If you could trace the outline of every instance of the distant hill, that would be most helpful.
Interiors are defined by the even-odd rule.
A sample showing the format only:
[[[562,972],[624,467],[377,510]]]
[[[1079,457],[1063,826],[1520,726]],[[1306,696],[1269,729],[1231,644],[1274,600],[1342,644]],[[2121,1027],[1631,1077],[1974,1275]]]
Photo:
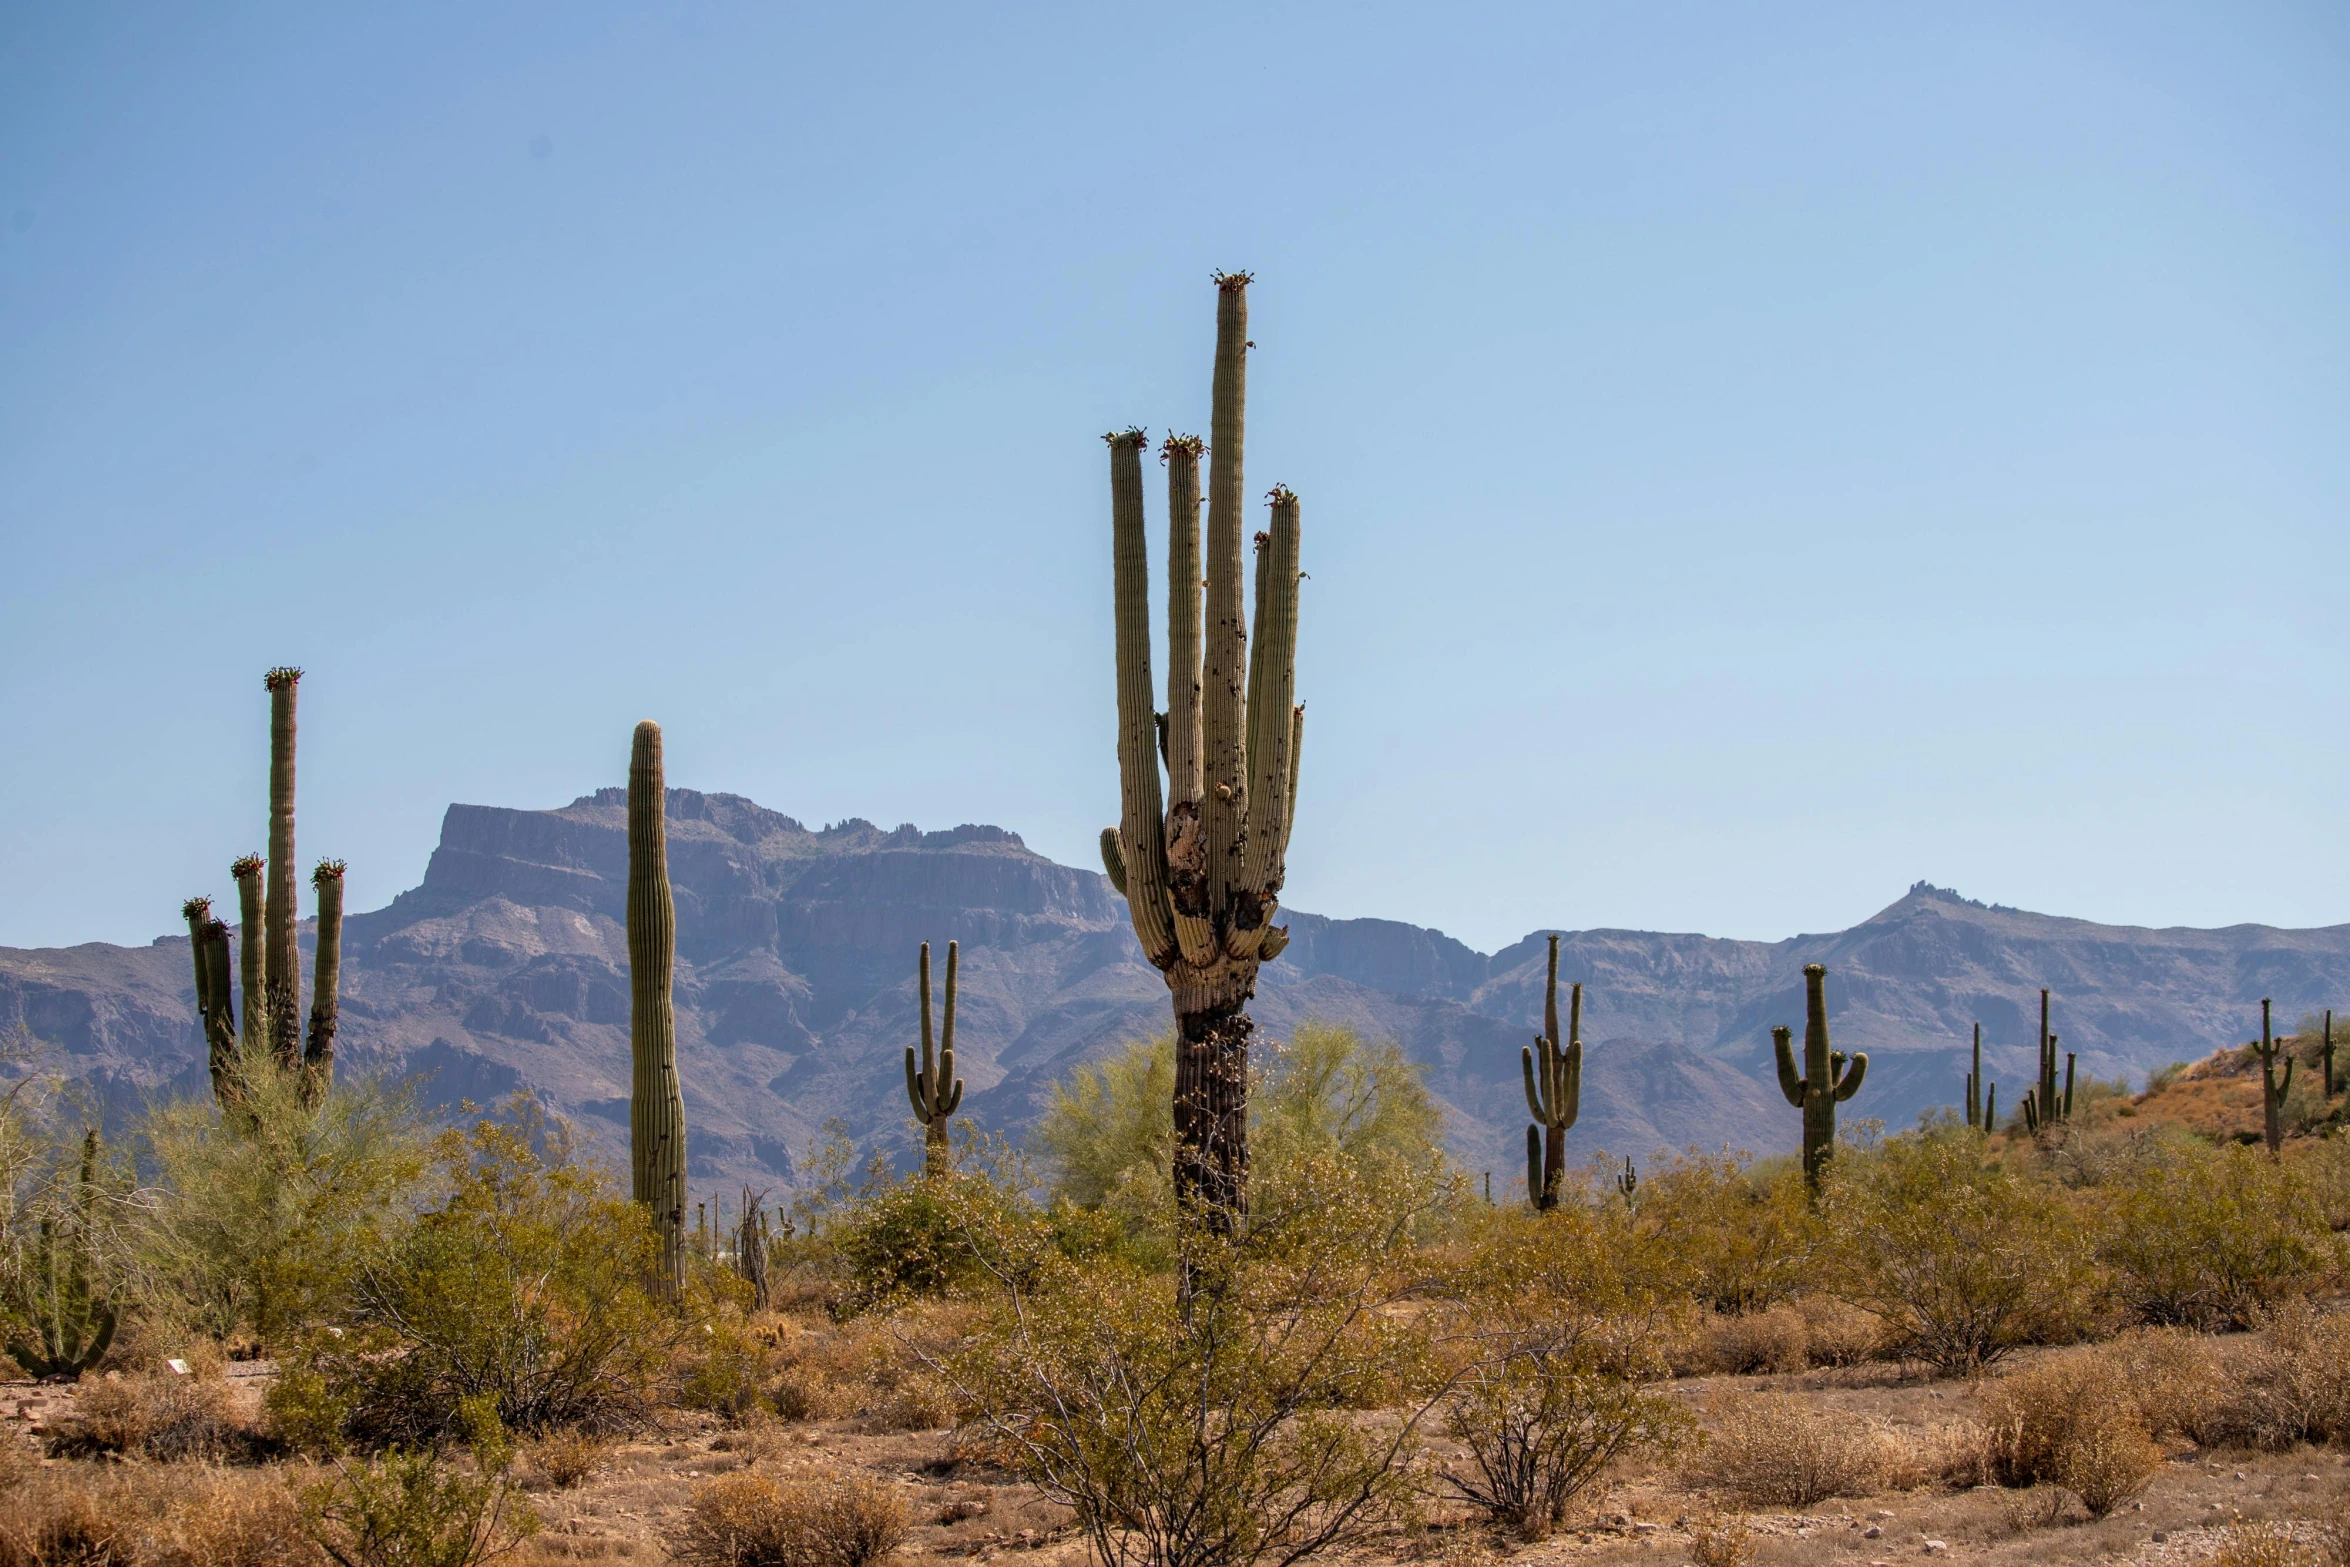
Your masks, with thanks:
[[[1070,1066],[1170,1025],[1167,997],[1101,875],[1052,863],[997,827],[886,831],[858,819],[817,830],[738,796],[671,790],[667,807],[679,933],[679,1035],[694,1177],[713,1186],[786,1184],[827,1118],[840,1117],[863,1145],[909,1149],[900,1052],[914,1034],[914,956],[921,941],[963,943],[959,1066],[969,1085],[964,1113],[994,1128],[1023,1129]],[[1770,1079],[1768,1025],[1802,1023],[1802,964],[1826,962],[1836,1043],[1873,1053],[1868,1086],[1845,1112],[1899,1126],[1958,1095],[1970,1022],[1985,1024],[1986,1061],[2009,1103],[2031,1069],[2040,985],[2057,992],[2056,1027],[2089,1072],[2138,1074],[2243,1037],[2263,995],[2286,1017],[2350,998],[2350,929],[2142,930],[1988,907],[1923,884],[1852,930],[1767,943],[1613,930],[1562,933],[1562,975],[1586,981],[1584,1109],[1570,1148],[1642,1156],[1691,1144],[1775,1150],[1794,1142],[1795,1120]],[[628,1088],[624,792],[611,788],[547,812],[452,805],[422,885],[347,923],[341,1049],[353,1067],[425,1072],[438,1103],[535,1091],[614,1152],[625,1140]],[[1272,1039],[1312,1015],[1401,1042],[1448,1108],[1455,1157],[1506,1182],[1520,1170],[1524,1118],[1517,1053],[1540,1019],[1545,932],[1489,956],[1421,926],[1290,913],[1293,945],[1264,975],[1255,1013]],[[203,1088],[184,935],[139,948],[0,949],[0,1031],[22,1024],[53,1047],[50,1061],[118,1110],[161,1092]]]

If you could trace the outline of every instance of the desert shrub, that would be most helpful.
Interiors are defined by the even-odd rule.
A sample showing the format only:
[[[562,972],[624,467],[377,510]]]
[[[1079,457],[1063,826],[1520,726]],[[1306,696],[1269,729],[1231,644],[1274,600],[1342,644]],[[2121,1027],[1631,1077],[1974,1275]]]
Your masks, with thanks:
[[[677,1400],[682,1407],[707,1411],[732,1419],[740,1419],[764,1407],[764,1389],[772,1368],[773,1350],[732,1311],[714,1310],[697,1331],[688,1334],[684,1368],[678,1385]]]
[[[0,1510],[0,1567],[100,1567],[135,1561],[141,1518],[122,1503],[120,1482],[103,1485],[76,1482],[77,1477],[45,1471],[12,1488]]]
[[[1701,1353],[1693,1358],[1690,1370],[1737,1375],[1799,1372],[1810,1366],[1810,1324],[1791,1302],[1781,1302],[1761,1310],[1729,1314],[1709,1314],[1700,1327]]]
[[[1878,1487],[1897,1455],[1899,1442],[1884,1425],[1778,1394],[1719,1395],[1705,1407],[1703,1439],[1683,1474],[1694,1486],[1726,1492],[1755,1505],[1808,1506],[1835,1496],[1863,1495]]]
[[[907,1521],[903,1504],[887,1489],[861,1476],[839,1473],[820,1478],[778,1482],[762,1475],[739,1473],[712,1480],[697,1489],[686,1521],[669,1543],[672,1556],[692,1567],[864,1567],[893,1553],[903,1538]]]
[[[178,1327],[222,1339],[248,1332],[274,1347],[306,1325],[341,1313],[354,1270],[405,1217],[427,1165],[421,1123],[408,1092],[392,1084],[345,1074],[316,1108],[303,1101],[301,1072],[284,1070],[265,1048],[239,1062],[234,1110],[224,1111],[211,1093],[166,1104],[148,1116],[143,1130],[158,1193],[140,1238],[147,1312]]]
[[[1689,1554],[1693,1567],[1747,1567],[1756,1557],[1758,1546],[1753,1530],[1740,1518],[1708,1513],[1691,1521]]]
[[[280,1475],[266,1472],[208,1470],[198,1479],[181,1470],[173,1473],[174,1498],[146,1531],[136,1556],[137,1567],[317,1567],[323,1556],[307,1532],[296,1495]]]
[[[531,1443],[529,1454],[532,1464],[556,1490],[571,1490],[581,1485],[595,1473],[609,1453],[609,1441],[593,1433],[576,1430],[557,1430]]]
[[[1633,1452],[1666,1450],[1683,1434],[1688,1417],[1653,1386],[1667,1373],[1666,1351],[1675,1314],[1625,1262],[1628,1238],[1620,1208],[1567,1208],[1538,1216],[1518,1210],[1499,1216],[1453,1276],[1458,1298],[1446,1335],[1469,1355],[1444,1412],[1449,1433],[1468,1451],[1468,1462],[1440,1472],[1452,1494],[1528,1541],[1544,1539],[1564,1521],[1569,1508],[1616,1460]]]
[[[1033,1259],[1050,1243],[1050,1229],[1019,1189],[987,1172],[966,1167],[935,1178],[916,1178],[889,1185],[855,1205],[832,1231],[832,1242],[847,1275],[847,1307],[855,1311],[943,1293],[970,1285],[1010,1258]]]
[[[2228,1391],[2220,1360],[2211,1340],[2186,1328],[2142,1327],[2123,1331],[2096,1350],[2131,1397],[2154,1436],[2191,1435],[2212,1410],[2224,1402]]]
[[[215,1378],[142,1373],[110,1381],[91,1381],[84,1386],[72,1412],[52,1424],[48,1442],[53,1457],[133,1456],[165,1461],[190,1459],[211,1460],[256,1456],[256,1437],[233,1416],[228,1388]]]
[[[392,1448],[374,1462],[335,1462],[333,1478],[309,1487],[302,1495],[302,1510],[313,1538],[342,1567],[471,1567],[506,1555],[539,1528],[539,1521],[510,1480],[513,1446],[498,1421],[494,1396],[484,1393],[464,1399],[458,1412],[475,1460],[470,1473],[430,1447]]]
[[[611,1191],[605,1175],[536,1146],[530,1130],[484,1120],[469,1133],[446,1133],[435,1146],[448,1194],[355,1270],[350,1331],[310,1336],[291,1355],[270,1400],[281,1433],[317,1443],[336,1430],[366,1446],[427,1446],[456,1432],[463,1401],[487,1396],[505,1427],[531,1434],[569,1425],[613,1430],[640,1418],[675,1343],[678,1318],[646,1293],[657,1249],[645,1211]]]
[[[1406,1468],[1443,1381],[1429,1362],[1427,1337],[1399,1308],[1430,1281],[1415,1275],[1409,1173],[1330,1158],[1310,1160],[1280,1186],[1278,1202],[1261,1192],[1244,1233],[1234,1240],[1192,1233],[1173,1276],[1115,1261],[1002,1274],[994,1291],[980,1297],[971,1340],[938,1363],[969,1415],[963,1440],[989,1449],[1074,1513],[1100,1558],[1108,1564],[1289,1561],[1359,1541],[1410,1509],[1415,1492]],[[1377,1403],[1401,1404],[1378,1422],[1351,1413]]]
[[[2331,1567],[2341,1559],[2328,1538],[2303,1539],[2290,1525],[2272,1522],[2254,1522],[2231,1525],[2215,1552],[2204,1559],[2204,1567]]]
[[[32,1470],[0,1494],[0,1567],[318,1567],[324,1560],[306,1534],[292,1491],[274,1474],[183,1464],[162,1467],[142,1464],[129,1466],[72,1465]]]
[[[2325,1313],[2306,1303],[2295,1303],[2262,1315],[2260,1331],[2223,1347],[2215,1395],[2195,1411],[2186,1430],[2199,1444],[2281,1450],[2299,1443],[2350,1438],[2350,1316]]]
[[[1797,1169],[1785,1164],[1744,1167],[1732,1156],[1692,1152],[1642,1175],[1635,1226],[1645,1260],[1697,1300],[1731,1319],[1758,1313],[1795,1298],[1808,1282],[1821,1233]]]
[[[820,1363],[811,1358],[786,1363],[767,1386],[766,1397],[776,1414],[787,1422],[832,1419],[848,1412],[851,1404]]]
[[[2146,1418],[2121,1366],[2098,1350],[2085,1350],[2059,1355],[1994,1382],[1984,1393],[1987,1422],[1993,1434],[1993,1473],[1998,1482],[2015,1488],[2048,1482],[2078,1496],[2093,1518],[2100,1518],[2145,1487],[2162,1462]]]
[[[2149,1142],[2134,1169],[2108,1184],[2102,1252],[2123,1305],[2142,1321],[2210,1329],[2247,1325],[2259,1310],[2304,1296],[2340,1276],[2342,1245],[2329,1228],[2318,1190],[2296,1164],[2270,1160],[2264,1150],[2235,1145],[2215,1147],[2179,1137]]]
[[[1977,1371],[2024,1344],[2063,1341],[2077,1335],[2092,1318],[2100,1282],[2083,1222],[2061,1189],[1983,1164],[1978,1140],[1960,1130],[1938,1128],[1891,1140],[1872,1152],[1849,1150],[1834,1162],[1820,1204],[1829,1233],[1828,1274],[1833,1292],[1871,1312],[1884,1324],[1889,1349],[1949,1374]]]

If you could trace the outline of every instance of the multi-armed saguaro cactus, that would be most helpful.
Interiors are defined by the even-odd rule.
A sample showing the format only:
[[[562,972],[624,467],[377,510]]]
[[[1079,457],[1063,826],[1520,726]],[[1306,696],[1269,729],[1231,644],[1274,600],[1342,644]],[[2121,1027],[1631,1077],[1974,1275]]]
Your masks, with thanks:
[[[957,943],[950,941],[947,956],[943,1024],[934,1049],[929,943],[921,943],[919,961],[920,1011],[920,1056],[918,1065],[915,1047],[906,1047],[905,1062],[907,1089],[914,1113],[924,1126],[926,1175],[945,1175],[949,1162],[948,1120],[959,1106],[964,1084],[954,1073],[954,1039],[958,954]]]
[[[1825,966],[1814,963],[1805,967],[1807,1018],[1804,1075],[1797,1076],[1790,1044],[1791,1030],[1782,1026],[1772,1030],[1779,1084],[1788,1102],[1803,1111],[1802,1154],[1806,1185],[1816,1193],[1826,1164],[1833,1152],[1836,1133],[1836,1104],[1850,1100],[1860,1088],[1869,1062],[1865,1052],[1850,1056],[1831,1051],[1824,995]]]
[[[661,729],[648,719],[635,728],[627,794],[628,856],[626,931],[630,962],[632,1073],[631,1120],[632,1195],[650,1209],[661,1248],[659,1285],[674,1297],[682,1293],[687,1266],[683,1217],[687,1198],[687,1150],[681,1086],[677,1070],[673,996],[675,925],[673,897],[666,866],[665,791]]]
[[[103,1199],[98,1182],[99,1135],[94,1129],[86,1133],[75,1183],[51,1193],[39,1222],[29,1275],[32,1337],[8,1340],[7,1354],[35,1378],[76,1380],[103,1357],[114,1335],[117,1313],[97,1277],[93,1232],[97,1206]]]
[[[1965,1081],[1965,1113],[1968,1126],[1988,1134],[1996,1128],[1996,1086],[1983,1081],[1981,1054],[1981,1024],[1973,1024],[1972,1067]]]
[[[1631,1156],[1627,1156],[1622,1170],[1615,1178],[1615,1185],[1628,1204],[1635,1200],[1638,1184],[1637,1169]]]
[[[2066,1054],[2063,1081],[2060,1091],[2057,1075],[2059,1036],[2050,1031],[2050,991],[2044,987],[2040,992],[2040,1028],[2037,1084],[2019,1104],[2028,1131],[2034,1134],[2069,1120],[2072,1108],[2076,1061],[2072,1054]]]
[[[1581,983],[1572,984],[1568,1028],[1563,1045],[1560,1036],[1557,999],[1559,936],[1550,934],[1543,1033],[1521,1051],[1525,1098],[1536,1123],[1526,1129],[1528,1198],[1538,1212],[1557,1207],[1565,1171],[1565,1133],[1577,1122],[1583,1049],[1580,1034]]]
[[[189,927],[199,1023],[205,1038],[208,1070],[217,1098],[225,1108],[233,1096],[234,1076],[239,1048],[232,1003],[228,927],[212,914],[210,898],[196,897],[184,901],[182,913]]]
[[[1270,527],[1258,535],[1253,637],[1243,600],[1243,463],[1248,274],[1220,274],[1211,420],[1212,457],[1204,563],[1199,528],[1201,443],[1172,436],[1161,450],[1168,469],[1170,519],[1167,710],[1155,710],[1140,429],[1110,434],[1121,820],[1101,836],[1105,870],[1126,899],[1141,947],[1171,988],[1177,1028],[1174,1183],[1179,1203],[1211,1230],[1227,1230],[1245,1213],[1247,1180],[1246,1099],[1252,1021],[1246,1013],[1260,967],[1287,946],[1287,929],[1270,923],[1285,876],[1303,714],[1294,701],[1300,521],[1297,496],[1274,489]]]
[[[2262,1064],[2263,1130],[2265,1144],[2272,1157],[2280,1156],[2283,1136],[2281,1111],[2291,1083],[2295,1060],[2284,1048],[2284,1042],[2273,1035],[2271,1024],[2271,1001],[2265,997],[2262,1001],[2262,1037],[2249,1045]],[[2284,1058],[2284,1070],[2281,1076],[2275,1068],[2280,1055]]]

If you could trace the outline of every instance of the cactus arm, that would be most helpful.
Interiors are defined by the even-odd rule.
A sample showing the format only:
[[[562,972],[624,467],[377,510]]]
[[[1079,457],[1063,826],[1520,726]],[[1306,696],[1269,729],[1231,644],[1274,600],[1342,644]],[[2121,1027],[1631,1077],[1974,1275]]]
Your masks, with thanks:
[[[317,917],[313,971],[313,997],[304,1062],[303,1093],[314,1105],[332,1084],[334,1045],[339,1019],[339,983],[345,866],[341,860],[323,859],[315,867],[312,878],[317,900]]]
[[[229,868],[239,893],[239,980],[244,1004],[242,1046],[252,1052],[265,1048],[269,1042],[267,966],[268,954],[264,857],[249,854],[233,862]]]
[[[1541,1133],[1537,1127],[1529,1125],[1526,1132],[1527,1164],[1527,1182],[1530,1204],[1539,1211],[1544,1205],[1543,1156]]]
[[[1557,1125],[1562,1131],[1574,1127],[1579,1115],[1580,1074],[1583,1056],[1583,1047],[1580,1041],[1574,1041],[1561,1054],[1559,1079],[1560,1091],[1554,1098],[1561,1110]]]
[[[1140,459],[1144,438],[1139,428],[1107,436],[1111,458],[1119,768],[1121,784],[1119,838],[1125,863],[1130,917],[1148,960],[1164,970],[1176,959],[1176,947],[1171,919],[1151,662],[1148,573]]]
[[[1169,472],[1168,708],[1164,728],[1169,797],[1165,839],[1175,941],[1185,960],[1198,967],[1213,963],[1218,947],[1212,915],[1203,809],[1202,590],[1199,459],[1204,445],[1197,436],[1169,435],[1161,450]]]
[[[904,1062],[907,1090],[911,1107],[916,1118],[927,1122],[929,1117],[922,1077],[916,1063],[916,1047],[910,1045],[905,1047]]]
[[[1127,892],[1127,875],[1117,827],[1104,827],[1100,835],[1100,852],[1105,875],[1118,895],[1123,898]]]
[[[2284,1070],[2279,1080],[2276,1095],[2280,1105],[2289,1093],[2296,1062],[2294,1058],[2288,1055],[2284,1061]]]
[[[209,973],[205,951],[205,928],[211,919],[209,898],[195,897],[183,901],[182,914],[189,927],[195,994],[196,1015],[200,1032],[204,1031],[209,1010]]]
[[[674,901],[666,865],[665,778],[661,729],[648,719],[637,726],[633,738],[627,802],[629,865],[626,895],[626,930],[630,964],[632,1073],[631,1126],[632,1197],[649,1208],[661,1243],[661,1286],[672,1299],[679,1298],[684,1287],[686,1252],[683,1218],[687,1198],[686,1133],[676,1055],[673,997],[675,945]]]
[[[1251,778],[1244,869],[1247,892],[1254,897],[1236,908],[1236,921],[1261,927],[1269,919],[1285,880],[1291,768],[1289,750],[1295,719],[1295,653],[1298,629],[1300,513],[1298,498],[1284,487],[1272,491],[1272,518],[1266,541],[1259,554],[1258,633],[1248,703]]]
[[[1995,1129],[1996,1121],[1996,1083],[1986,1086],[1984,1108],[1983,1130],[1988,1133]]]
[[[1850,1057],[1848,1066],[1837,1080],[1833,1096],[1838,1103],[1848,1101],[1860,1090],[1868,1065],[1867,1052],[1856,1052]]]
[[[2067,1052],[2065,1056],[2066,1067],[2062,1101],[2062,1114],[2064,1119],[2069,1119],[2073,1109],[2076,1065],[2076,1053]]]
[[[1774,1026],[1772,1033],[1779,1086],[1788,1103],[1800,1109],[1804,1103],[1806,1092],[1805,1080],[1796,1072],[1791,1045],[1791,1030],[1784,1026]]]
[[[264,677],[271,699],[271,746],[267,884],[267,905],[265,910],[267,1023],[269,1040],[281,1065],[292,1068],[301,1062],[302,1052],[295,854],[296,696],[302,670],[279,666]]]
[[[1205,567],[1203,690],[1203,826],[1210,907],[1222,921],[1228,917],[1244,884],[1243,851],[1248,806],[1245,713],[1248,649],[1243,591],[1244,433],[1246,389],[1247,274],[1220,275],[1211,413]],[[1229,926],[1218,934],[1229,940]]]
[[[957,1004],[958,942],[949,942],[937,1080],[932,1094],[940,1119],[951,1116],[959,1106],[963,1088],[962,1080],[955,1075],[954,1040]]]
[[[1285,926],[1268,926],[1259,945],[1257,957],[1261,963],[1271,963],[1290,945],[1289,929]]]
[[[1548,1122],[1535,1065],[1535,1046],[1522,1047],[1521,1055],[1525,1097],[1531,1114],[1537,1122]],[[1538,1037],[1537,1044],[1544,1043]]]
[[[1289,759],[1289,775],[1285,794],[1286,806],[1283,823],[1282,850],[1284,864],[1297,813],[1297,800],[1305,711],[1305,705],[1300,702],[1293,705],[1288,755]]]

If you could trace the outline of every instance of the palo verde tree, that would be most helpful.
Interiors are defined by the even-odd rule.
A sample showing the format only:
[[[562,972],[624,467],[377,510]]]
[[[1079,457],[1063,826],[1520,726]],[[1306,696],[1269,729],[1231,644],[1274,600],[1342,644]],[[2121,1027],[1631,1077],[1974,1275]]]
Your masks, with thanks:
[[[1850,1100],[1861,1087],[1868,1063],[1866,1052],[1850,1056],[1831,1051],[1824,995],[1825,966],[1805,965],[1807,1016],[1804,1075],[1796,1075],[1790,1044],[1791,1030],[1781,1026],[1772,1030],[1779,1085],[1788,1102],[1802,1111],[1802,1161],[1807,1186],[1816,1196],[1827,1161],[1833,1152],[1836,1135],[1836,1104]]]
[[[677,1069],[673,996],[675,920],[672,890],[666,867],[665,790],[662,733],[658,724],[648,719],[635,728],[627,794],[628,873],[626,895],[626,936],[630,962],[632,1077],[631,1128],[632,1197],[649,1210],[659,1242],[659,1286],[673,1298],[681,1298],[687,1269],[683,1217],[687,1196],[687,1151],[681,1085]]]
[[[1213,1231],[1229,1231],[1245,1213],[1248,1164],[1246,1106],[1252,1021],[1246,1013],[1259,968],[1287,946],[1287,929],[1270,923],[1285,876],[1303,712],[1294,702],[1300,531],[1298,498],[1284,487],[1271,491],[1271,525],[1256,537],[1254,627],[1243,600],[1243,465],[1248,273],[1219,273],[1205,563],[1199,533],[1201,442],[1172,435],[1162,447],[1170,491],[1167,710],[1157,710],[1151,664],[1150,605],[1141,459],[1147,438],[1139,428],[1110,434],[1121,823],[1101,836],[1105,870],[1126,901],[1143,950],[1171,988],[1176,1030],[1174,1189],[1179,1203]]]

